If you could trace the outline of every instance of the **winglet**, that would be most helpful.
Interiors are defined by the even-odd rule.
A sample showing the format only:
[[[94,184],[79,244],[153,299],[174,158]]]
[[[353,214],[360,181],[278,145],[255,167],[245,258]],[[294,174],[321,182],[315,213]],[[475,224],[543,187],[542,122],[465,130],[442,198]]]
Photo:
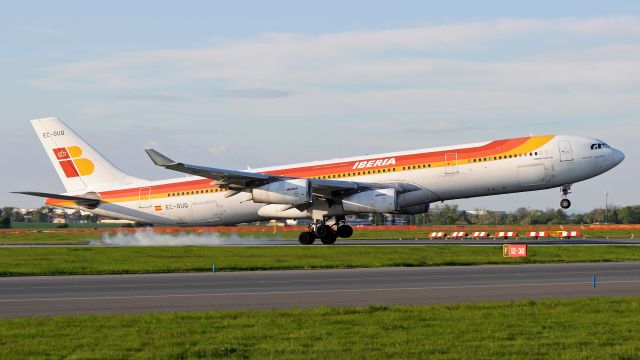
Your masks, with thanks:
[[[169,158],[164,155],[153,149],[145,149],[145,151],[150,158],[154,163],[155,165],[159,166],[164,167],[177,164],[178,163]]]

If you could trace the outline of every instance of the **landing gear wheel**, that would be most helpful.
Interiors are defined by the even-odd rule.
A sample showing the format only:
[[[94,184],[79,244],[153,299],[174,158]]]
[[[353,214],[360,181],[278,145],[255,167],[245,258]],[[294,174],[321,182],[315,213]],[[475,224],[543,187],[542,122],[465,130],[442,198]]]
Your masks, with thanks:
[[[348,238],[352,236],[353,234],[353,229],[351,226],[347,225],[341,225],[337,228],[336,235],[339,237],[344,238]]]
[[[315,234],[312,232],[302,232],[299,236],[299,243],[303,245],[309,245],[313,244],[316,238]]]
[[[333,232],[333,231],[330,226],[326,225],[320,225],[316,227],[315,234],[317,237],[322,238],[326,236],[328,234]]]
[[[336,233],[332,231],[331,231],[325,235],[325,236],[321,238],[321,242],[326,245],[330,245],[335,243],[337,238],[336,235]]]
[[[571,204],[570,200],[566,199],[562,199],[560,203],[561,208],[566,209],[570,208]]]

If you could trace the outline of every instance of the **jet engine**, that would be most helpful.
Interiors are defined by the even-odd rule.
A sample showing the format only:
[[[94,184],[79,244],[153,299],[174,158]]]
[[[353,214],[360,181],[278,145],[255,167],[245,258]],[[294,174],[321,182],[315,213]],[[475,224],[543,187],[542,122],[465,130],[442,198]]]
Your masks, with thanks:
[[[298,205],[312,202],[312,185],[308,179],[293,179],[287,180],[278,181],[261,186],[252,190],[253,201],[257,203],[280,204]]]
[[[402,208],[396,213],[403,215],[414,215],[426,213],[428,212],[430,208],[430,203],[427,203],[423,204]]]
[[[397,203],[397,189],[376,189],[374,190],[368,190],[345,197],[342,201],[342,205],[345,212],[359,212],[390,213],[398,210]]]

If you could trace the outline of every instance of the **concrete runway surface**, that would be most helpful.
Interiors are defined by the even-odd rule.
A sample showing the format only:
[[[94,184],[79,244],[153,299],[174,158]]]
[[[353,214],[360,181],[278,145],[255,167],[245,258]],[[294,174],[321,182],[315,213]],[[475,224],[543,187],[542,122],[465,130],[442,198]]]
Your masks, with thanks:
[[[553,264],[445,267],[359,269],[339,270],[264,271],[247,272],[157,274],[135,275],[19,277],[0,278],[0,317],[22,316],[97,313],[121,313],[169,311],[236,309],[263,309],[330,306],[455,303],[462,302],[480,302],[496,300],[555,298],[614,295],[640,295],[640,262],[619,263]],[[596,275],[596,287],[592,288],[592,278]]]

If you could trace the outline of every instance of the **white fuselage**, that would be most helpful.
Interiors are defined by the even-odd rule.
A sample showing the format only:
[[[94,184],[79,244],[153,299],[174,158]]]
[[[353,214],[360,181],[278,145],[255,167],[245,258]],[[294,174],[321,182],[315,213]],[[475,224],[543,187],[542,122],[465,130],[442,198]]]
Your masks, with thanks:
[[[315,171],[340,164],[352,170],[342,171],[337,175],[325,175],[321,172],[311,173],[308,177],[372,183],[401,183],[413,185],[420,189],[398,195],[398,205],[403,208],[440,201],[546,189],[571,184],[591,178],[610,170],[624,159],[624,155],[619,151],[594,138],[558,135],[549,137],[541,146],[528,149],[524,152],[516,150],[493,153],[472,152],[490,143],[471,144],[440,148],[339,159],[327,161],[257,169],[252,172],[286,174],[289,169],[309,168]],[[125,187],[116,189],[110,188],[92,189],[102,197],[101,206],[90,211],[100,215],[156,224],[179,225],[225,225],[273,219],[311,218],[315,209],[320,209],[326,214],[332,216],[345,214],[340,204],[331,204],[321,199],[313,201],[313,207],[302,211],[287,205],[254,203],[250,192],[240,192],[234,195],[213,185],[208,185],[209,180],[197,177],[188,177],[168,180],[133,183]],[[419,165],[402,165],[400,159],[421,154],[444,154],[441,161],[416,160]],[[374,170],[385,166],[392,169],[381,173]],[[385,159],[377,162],[371,159]]]

